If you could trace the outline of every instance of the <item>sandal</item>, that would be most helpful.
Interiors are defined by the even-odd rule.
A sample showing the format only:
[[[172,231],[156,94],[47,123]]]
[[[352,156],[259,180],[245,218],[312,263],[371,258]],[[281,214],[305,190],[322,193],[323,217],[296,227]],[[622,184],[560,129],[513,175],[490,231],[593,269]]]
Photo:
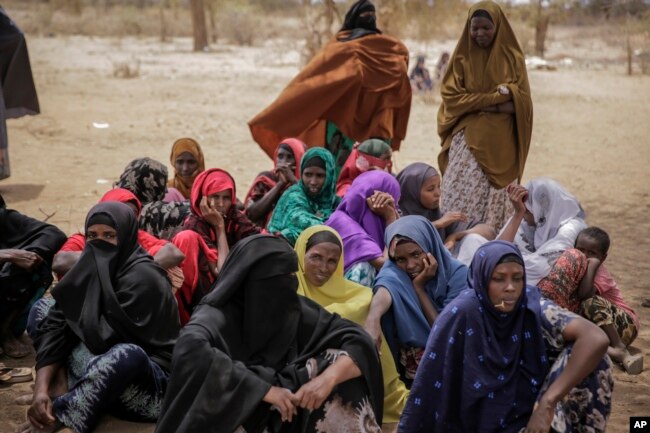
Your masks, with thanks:
[[[643,355],[642,353],[634,355],[630,355],[620,364],[626,372],[631,375],[636,375],[640,374],[643,370],[643,366],[644,362]]]
[[[0,384],[10,384],[17,383],[30,382],[33,380],[32,369],[28,368],[13,368],[6,372],[0,375]]]

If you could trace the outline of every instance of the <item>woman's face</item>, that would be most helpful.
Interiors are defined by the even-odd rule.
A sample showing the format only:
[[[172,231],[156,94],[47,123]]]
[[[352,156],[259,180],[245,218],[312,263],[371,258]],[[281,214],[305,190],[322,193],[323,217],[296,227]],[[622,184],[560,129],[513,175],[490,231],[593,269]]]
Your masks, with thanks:
[[[291,169],[291,171],[295,171],[296,166],[296,162],[295,157],[293,153],[281,147],[280,148],[277,155],[277,161],[276,163],[277,167],[287,167]]]
[[[96,224],[89,226],[86,232],[86,241],[102,240],[116,246],[118,245],[117,236],[117,231],[112,227],[108,225],[102,224]]]
[[[441,179],[439,175],[435,175],[427,179],[422,185],[420,192],[420,204],[427,209],[434,210],[439,208],[439,202],[441,194]]]
[[[302,174],[302,181],[307,191],[308,195],[314,197],[318,195],[322,188],[325,182],[326,177],[326,173],[325,169],[318,167],[313,166],[305,168]]]
[[[317,287],[324,285],[329,280],[336,269],[341,256],[341,248],[336,244],[329,242],[323,242],[312,247],[305,253],[304,270],[305,276],[309,283]]]
[[[183,177],[190,177],[198,168],[198,162],[192,154],[188,152],[183,152],[176,158],[174,162],[174,166],[176,173]]]
[[[227,214],[232,204],[232,189],[228,189],[208,196],[208,203],[223,215]]]
[[[493,272],[488,285],[488,296],[492,304],[500,311],[505,312],[509,312],[513,311],[522,293],[524,286],[524,269],[522,265],[512,262],[502,263],[496,266]]]
[[[470,37],[478,46],[485,49],[490,47],[493,41],[495,34],[495,26],[488,18],[482,17],[473,17],[470,22]]]
[[[414,242],[401,242],[396,247],[393,256],[393,260],[398,267],[409,275],[412,281],[424,268],[423,260],[426,256],[426,255],[420,246]]]

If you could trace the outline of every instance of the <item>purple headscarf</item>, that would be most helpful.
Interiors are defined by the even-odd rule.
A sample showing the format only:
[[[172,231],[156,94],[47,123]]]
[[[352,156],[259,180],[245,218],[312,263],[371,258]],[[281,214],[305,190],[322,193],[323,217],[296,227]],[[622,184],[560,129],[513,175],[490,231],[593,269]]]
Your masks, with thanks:
[[[382,256],[384,248],[384,233],[386,226],[384,219],[372,212],[365,200],[373,195],[376,190],[390,194],[397,205],[400,197],[400,190],[399,183],[391,174],[378,170],[373,170],[359,175],[353,182],[334,213],[330,217],[325,224],[338,232],[342,239],[345,253],[344,258],[344,268],[346,272],[353,265],[360,262],[372,260]]]
[[[514,254],[524,261],[516,245],[502,241],[493,241],[481,246],[475,255],[469,271],[468,288],[446,307],[437,319],[430,335],[397,432],[473,432],[477,431],[514,433],[526,426],[540,389],[549,369],[549,364],[542,332],[539,290],[531,285],[524,289],[515,309],[508,314],[494,308],[488,296],[488,285],[494,270],[503,257]]]

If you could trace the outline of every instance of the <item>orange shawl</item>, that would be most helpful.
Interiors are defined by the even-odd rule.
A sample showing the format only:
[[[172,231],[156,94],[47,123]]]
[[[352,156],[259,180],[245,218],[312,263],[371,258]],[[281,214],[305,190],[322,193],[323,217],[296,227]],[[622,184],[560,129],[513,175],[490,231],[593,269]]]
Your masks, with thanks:
[[[490,181],[494,186],[502,188],[514,180],[522,176],[529,148],[532,129],[533,109],[524,55],[505,15],[497,3],[490,1],[483,1],[473,5],[470,9],[464,30],[453,54],[441,85],[442,102],[438,114],[438,133],[441,139],[442,148],[438,158],[439,167],[444,175],[448,162],[448,154],[453,135],[463,129],[468,147]],[[490,48],[482,50],[471,38],[469,32],[472,13],[480,9],[487,11],[491,16],[496,29],[494,39]],[[481,108],[513,100],[516,114],[480,112]],[[511,95],[502,95],[496,89],[502,83],[509,88]]]
[[[191,181],[188,185],[179,174],[175,173],[175,177],[168,182],[168,186],[176,188],[186,199],[190,198],[193,183],[196,176],[205,170],[204,156],[201,148],[197,142],[190,138],[180,138],[173,145],[170,157],[171,166],[174,167],[176,158],[185,152],[190,153],[197,160],[198,164],[197,170],[192,175]]]
[[[370,35],[349,41],[339,42],[336,38],[328,43],[289,84],[272,104],[250,121],[249,125],[253,138],[271,158],[276,147],[284,137],[298,137],[310,147],[325,145],[325,130],[327,121],[332,121],[347,137],[360,142],[373,136],[391,140],[393,149],[398,151],[401,140],[405,137],[411,102],[411,88],[408,76],[408,50],[399,40],[385,35]],[[337,33],[337,38],[344,37],[349,31]]]

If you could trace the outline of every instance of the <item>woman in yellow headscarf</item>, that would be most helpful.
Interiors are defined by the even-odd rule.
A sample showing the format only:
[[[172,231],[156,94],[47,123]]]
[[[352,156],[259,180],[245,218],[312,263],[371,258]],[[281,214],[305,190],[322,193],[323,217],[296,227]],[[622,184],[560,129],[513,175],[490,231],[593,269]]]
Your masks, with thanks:
[[[168,187],[176,189],[182,195],[185,200],[189,200],[191,193],[193,183],[196,176],[205,170],[204,156],[201,148],[197,142],[190,138],[182,138],[177,140],[173,145],[170,157],[170,162],[174,168],[175,172],[174,178],[168,182]]]
[[[522,177],[531,138],[533,114],[531,97],[524,56],[509,22],[498,4],[491,1],[481,1],[470,8],[466,24],[441,84],[442,101],[438,114],[438,133],[441,139],[442,148],[438,158],[439,167],[443,173],[441,205],[443,212],[461,212],[469,218],[492,225],[497,231],[503,226],[509,213],[506,186]]]
[[[320,224],[305,229],[296,241],[295,250],[298,256],[299,270],[297,274],[299,282],[298,293],[316,302],[330,312],[361,325],[366,321],[373,293],[369,288],[344,279],[342,241],[338,233],[332,228]],[[383,424],[397,423],[408,397],[408,392],[404,384],[399,378],[391,352],[384,339],[382,339],[380,354],[384,386]]]

